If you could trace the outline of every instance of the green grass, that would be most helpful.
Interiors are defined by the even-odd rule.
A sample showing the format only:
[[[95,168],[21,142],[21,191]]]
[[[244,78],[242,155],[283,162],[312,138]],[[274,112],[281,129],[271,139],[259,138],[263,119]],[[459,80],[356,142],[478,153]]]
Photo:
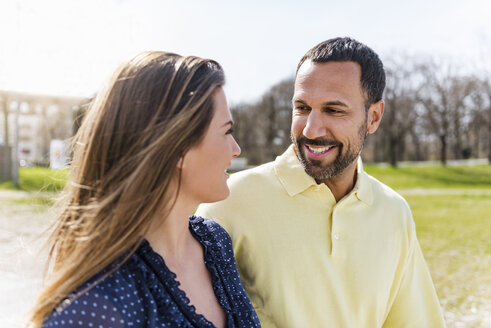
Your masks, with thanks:
[[[483,320],[490,315],[491,295],[491,225],[491,193],[487,192],[480,194],[468,194],[465,189],[461,189],[463,194],[415,195],[405,195],[412,209],[419,241],[429,267],[441,303],[447,314],[451,313],[457,318],[463,318],[474,312],[472,322],[462,323],[461,327],[479,327],[484,325]]]
[[[491,165],[486,166],[464,167],[445,167],[441,166],[425,167],[407,167],[403,168],[381,167],[373,165],[365,165],[366,171],[394,189],[427,188],[446,188],[491,189]],[[68,170],[52,170],[45,168],[19,168],[19,187],[15,188],[12,181],[0,181],[0,189],[6,189],[32,191],[60,191],[63,187],[66,181]]]
[[[423,251],[434,252],[442,252],[450,248],[465,250],[477,253],[481,253],[491,255],[491,194],[479,195],[480,194],[472,195],[467,194],[455,195],[442,194],[440,195],[406,195],[405,197],[411,207],[417,228],[418,234],[422,247]]]
[[[366,171],[394,189],[400,191],[411,206],[421,247],[430,270],[440,302],[444,309],[449,327],[477,327],[484,326],[485,318],[491,316],[491,274],[491,202],[491,166],[459,167],[445,167],[441,166],[396,168],[365,165]]]
[[[491,190],[491,166],[459,167],[415,167],[397,168],[366,165],[365,170],[394,189],[400,191],[409,203],[412,209],[419,241],[432,275],[437,292],[445,312],[449,327],[475,327],[484,326],[483,321],[485,317],[491,316],[491,274]],[[58,191],[62,189],[67,177],[67,170],[57,171],[40,168],[21,168],[19,189],[29,191]],[[38,206],[48,208],[53,202],[52,194],[36,194],[27,199],[12,199],[13,204]],[[12,182],[0,182],[0,189],[15,189]]]
[[[68,170],[53,170],[46,168],[34,167],[36,168],[19,168],[19,185],[16,189],[12,181],[0,181],[0,189],[20,190],[27,191],[41,191],[54,192],[61,191],[65,185],[68,173]]]
[[[364,165],[367,172],[394,189],[425,188],[468,188],[491,189],[491,165],[486,165],[470,167],[446,167],[442,166],[420,167],[406,167],[402,168],[382,167],[371,165]]]

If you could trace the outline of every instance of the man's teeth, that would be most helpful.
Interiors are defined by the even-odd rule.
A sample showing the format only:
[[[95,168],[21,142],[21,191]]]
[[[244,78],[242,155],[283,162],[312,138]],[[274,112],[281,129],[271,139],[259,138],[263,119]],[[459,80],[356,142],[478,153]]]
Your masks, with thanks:
[[[309,146],[307,146],[310,151],[317,154],[320,153],[326,152],[327,151],[334,146],[329,146],[317,148],[313,148]]]

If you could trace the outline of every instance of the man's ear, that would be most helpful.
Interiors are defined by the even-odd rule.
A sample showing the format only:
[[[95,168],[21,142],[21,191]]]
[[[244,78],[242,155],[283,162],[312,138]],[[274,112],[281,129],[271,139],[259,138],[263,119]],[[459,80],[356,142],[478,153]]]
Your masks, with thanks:
[[[381,100],[371,105],[370,106],[368,110],[367,127],[367,133],[369,134],[373,134],[378,128],[380,124],[384,111],[384,104],[383,100]]]

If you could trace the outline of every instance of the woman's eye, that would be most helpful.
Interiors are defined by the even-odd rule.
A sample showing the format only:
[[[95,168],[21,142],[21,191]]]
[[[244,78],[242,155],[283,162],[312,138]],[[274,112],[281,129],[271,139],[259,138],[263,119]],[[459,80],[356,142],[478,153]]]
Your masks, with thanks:
[[[235,131],[231,128],[227,130],[226,134],[231,134]]]

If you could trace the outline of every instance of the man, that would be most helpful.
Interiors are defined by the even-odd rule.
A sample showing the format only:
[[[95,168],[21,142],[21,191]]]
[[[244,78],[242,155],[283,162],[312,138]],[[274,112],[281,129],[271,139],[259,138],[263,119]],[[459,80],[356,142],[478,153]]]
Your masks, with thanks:
[[[291,136],[294,144],[273,162],[235,174],[230,179],[231,196],[223,202],[199,206],[198,214],[218,221],[231,235],[242,281],[264,327],[444,327],[442,314],[432,281],[417,240],[411,211],[404,199],[395,192],[363,171],[360,155],[366,135],[376,132],[384,111],[382,96],[385,85],[385,75],[381,61],[370,48],[350,38],[336,38],[321,43],[306,53],[298,65],[294,91]]]

